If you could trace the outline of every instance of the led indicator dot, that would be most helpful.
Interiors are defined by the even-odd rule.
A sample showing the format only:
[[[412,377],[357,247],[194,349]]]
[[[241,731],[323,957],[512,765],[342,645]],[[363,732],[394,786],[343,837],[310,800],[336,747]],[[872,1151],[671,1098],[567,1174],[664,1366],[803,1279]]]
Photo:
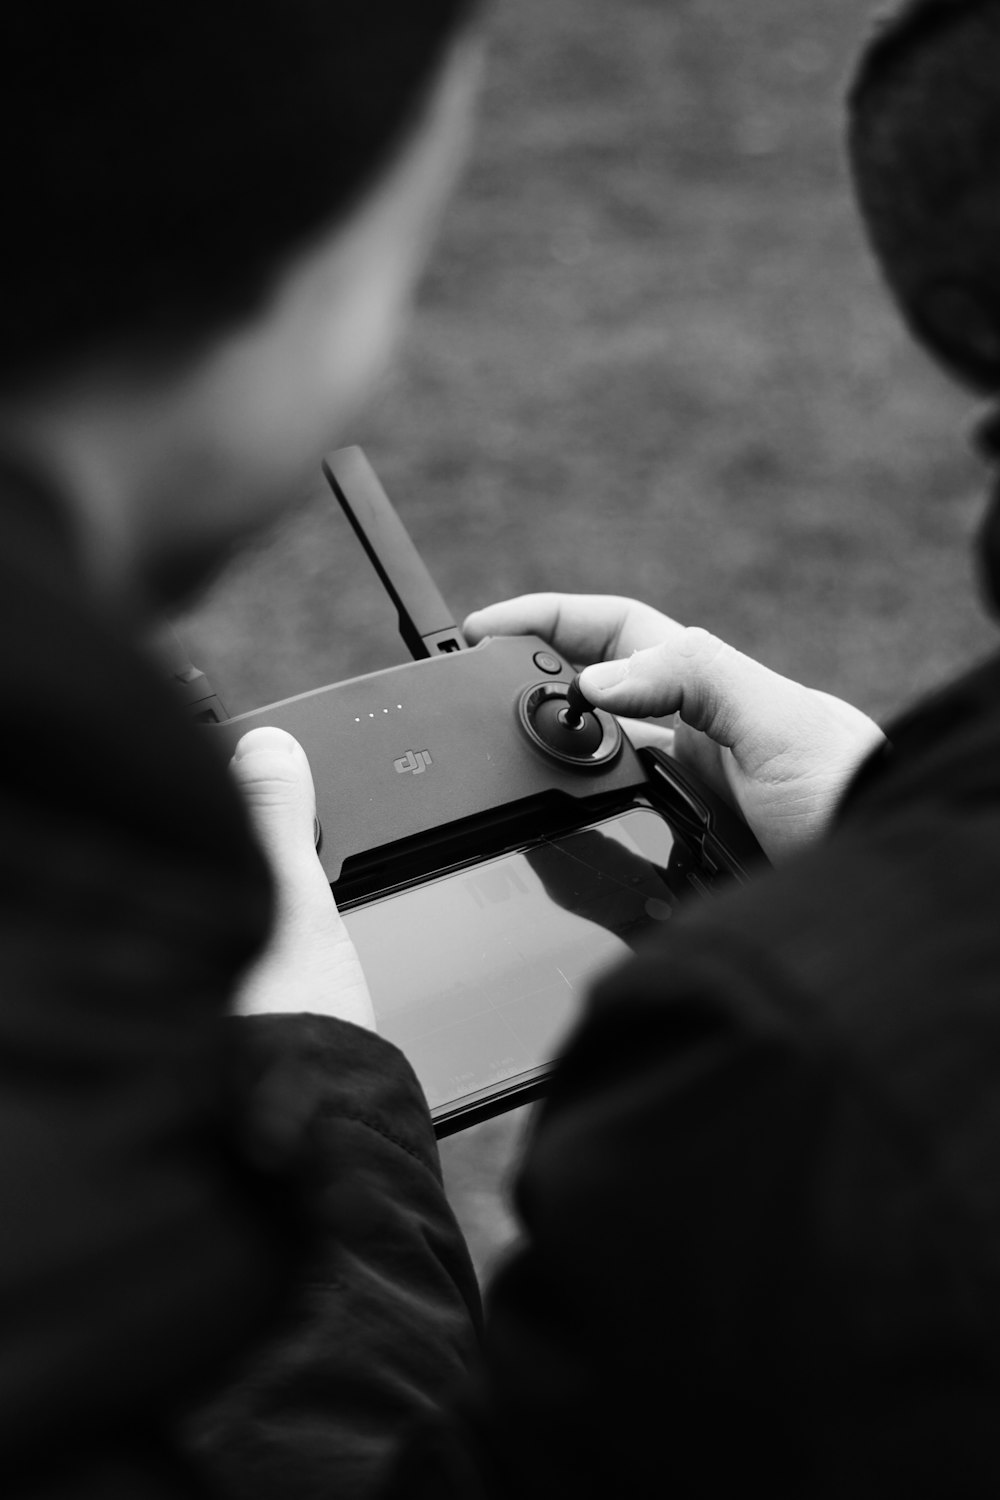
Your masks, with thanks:
[[[372,712],[368,714],[370,718],[374,718],[375,717],[374,712]]]
[[[355,720],[356,723],[360,723],[361,721],[360,717],[356,717]]]
[[[402,709],[402,705],[401,704],[397,704],[397,709]]]

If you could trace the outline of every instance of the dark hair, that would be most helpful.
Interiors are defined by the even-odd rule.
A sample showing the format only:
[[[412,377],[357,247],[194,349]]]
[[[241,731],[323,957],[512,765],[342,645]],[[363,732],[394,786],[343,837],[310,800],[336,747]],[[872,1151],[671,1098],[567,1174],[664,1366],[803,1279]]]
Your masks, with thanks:
[[[0,103],[4,229],[0,378],[6,381],[117,339],[182,341],[233,320],[257,305],[284,260],[313,233],[345,216],[386,167],[413,127],[453,35],[473,0],[89,0],[17,0],[0,23],[5,74]]]
[[[911,330],[953,372],[982,391],[1000,391],[1000,3],[996,0],[910,0],[884,25],[865,54],[850,94],[849,148],[855,188],[873,248]]]

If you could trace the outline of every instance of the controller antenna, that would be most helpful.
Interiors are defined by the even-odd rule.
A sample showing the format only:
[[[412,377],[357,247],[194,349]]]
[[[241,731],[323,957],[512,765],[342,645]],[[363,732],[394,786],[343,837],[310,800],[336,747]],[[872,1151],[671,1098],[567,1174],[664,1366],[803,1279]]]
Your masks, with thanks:
[[[573,678],[567,691],[567,705],[560,717],[562,724],[569,729],[576,730],[582,727],[585,715],[590,712],[592,706],[584,695],[580,686],[580,675],[579,671]]]
[[[323,460],[323,473],[396,609],[400,633],[414,660],[465,650],[467,644],[451,613],[361,448],[355,447],[341,449]]]

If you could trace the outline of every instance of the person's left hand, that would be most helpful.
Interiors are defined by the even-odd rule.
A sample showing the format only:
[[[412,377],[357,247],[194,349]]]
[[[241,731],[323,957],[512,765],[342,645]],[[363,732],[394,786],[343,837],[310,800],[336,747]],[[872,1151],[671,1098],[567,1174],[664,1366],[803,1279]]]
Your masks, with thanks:
[[[277,903],[275,922],[268,948],[244,979],[237,997],[236,1012],[244,1015],[283,1012],[311,1012],[339,1018],[375,1031],[375,1015],[363,970],[318,857],[314,839],[315,791],[306,754],[294,737],[279,728],[265,727],[250,731],[239,741],[230,767],[243,794],[275,879]]]

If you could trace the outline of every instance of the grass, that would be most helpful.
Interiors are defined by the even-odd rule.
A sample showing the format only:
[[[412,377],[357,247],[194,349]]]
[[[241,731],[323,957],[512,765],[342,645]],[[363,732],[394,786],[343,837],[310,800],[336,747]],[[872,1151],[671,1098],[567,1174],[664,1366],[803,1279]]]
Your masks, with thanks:
[[[843,85],[873,9],[859,0],[760,0],[738,7],[729,0],[548,0],[508,0],[494,12],[492,56],[477,152],[451,212],[398,373],[358,433],[457,613],[515,592],[550,587],[629,593],[714,630],[777,668],[884,715],[990,646],[991,634],[974,599],[968,543],[981,507],[982,476],[962,434],[969,407],[909,344],[879,285],[852,208],[841,149]],[[185,626],[189,641],[235,711],[402,659],[390,612],[331,505],[319,493],[311,508],[239,565]],[[499,1189],[520,1121],[505,1121],[473,1131],[444,1148],[450,1186],[481,1266],[510,1233]]]

